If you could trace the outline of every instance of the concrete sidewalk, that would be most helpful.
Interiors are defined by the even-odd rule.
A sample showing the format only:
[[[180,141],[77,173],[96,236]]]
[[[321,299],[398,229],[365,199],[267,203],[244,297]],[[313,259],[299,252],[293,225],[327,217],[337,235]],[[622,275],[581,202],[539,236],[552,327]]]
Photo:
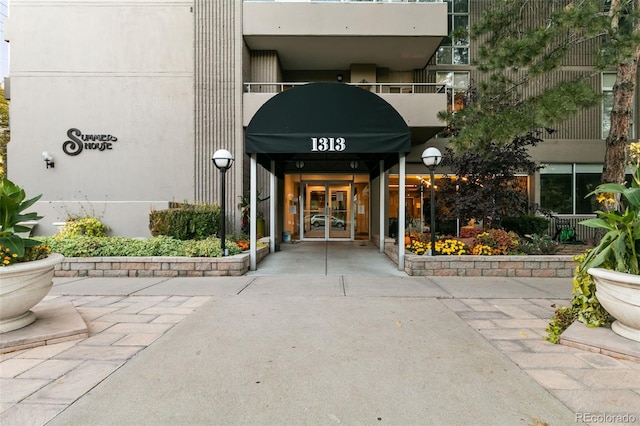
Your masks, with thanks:
[[[543,341],[545,327],[557,304],[567,304],[571,291],[570,279],[472,278],[342,275],[274,275],[228,278],[120,279],[56,279],[54,288],[43,304],[73,303],[89,327],[91,337],[2,355],[0,366],[0,425],[150,424],[387,424],[454,425],[573,424],[600,414],[619,415],[640,423],[640,364]]]

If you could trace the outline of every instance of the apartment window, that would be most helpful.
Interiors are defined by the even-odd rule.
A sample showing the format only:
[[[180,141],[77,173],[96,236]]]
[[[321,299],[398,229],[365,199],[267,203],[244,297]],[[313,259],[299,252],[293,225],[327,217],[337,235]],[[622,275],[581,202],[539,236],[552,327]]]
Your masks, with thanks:
[[[601,138],[606,139],[609,133],[611,126],[611,112],[613,108],[613,89],[616,79],[616,72],[606,72],[602,74],[602,91],[603,95],[602,108],[602,128],[601,126],[602,133]],[[629,133],[630,140],[635,137],[635,132],[633,119],[635,110],[634,106],[636,102],[632,102],[632,112]]]
[[[469,80],[470,76],[468,72],[442,71],[436,72],[436,83],[442,84],[446,84],[452,89],[446,93],[448,93],[448,111],[451,112],[456,111],[464,107],[464,97],[466,92],[469,87]]]
[[[469,64],[469,0],[447,0],[448,6],[448,36],[442,43],[437,53],[437,64],[441,64],[462,65]]]
[[[559,214],[592,214],[599,208],[595,196],[585,197],[601,183],[602,165],[594,164],[548,164],[541,170],[540,189],[540,204],[543,209]]]

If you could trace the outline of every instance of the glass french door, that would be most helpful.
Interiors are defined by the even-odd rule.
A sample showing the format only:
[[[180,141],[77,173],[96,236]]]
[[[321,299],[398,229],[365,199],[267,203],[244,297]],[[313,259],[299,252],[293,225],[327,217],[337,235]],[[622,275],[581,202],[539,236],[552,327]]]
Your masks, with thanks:
[[[301,193],[303,211],[301,227],[303,240],[353,240],[355,235],[353,212],[353,182],[331,182],[321,181],[319,182],[301,182]]]

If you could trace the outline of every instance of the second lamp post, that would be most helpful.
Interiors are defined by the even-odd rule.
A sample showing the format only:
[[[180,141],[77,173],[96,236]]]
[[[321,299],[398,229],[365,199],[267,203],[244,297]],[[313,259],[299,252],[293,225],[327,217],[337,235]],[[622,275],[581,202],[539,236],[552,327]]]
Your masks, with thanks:
[[[442,159],[442,154],[436,147],[431,147],[424,150],[421,156],[424,165],[428,167],[430,171],[430,191],[431,221],[430,225],[431,247],[430,253],[433,257],[435,254],[435,179],[434,175],[435,169],[440,163]]]
[[[220,235],[222,256],[227,256],[228,252],[226,248],[226,223],[225,200],[226,196],[225,187],[225,176],[226,172],[231,166],[234,160],[232,154],[228,151],[224,149],[220,149],[214,153],[212,159],[215,165],[221,171],[221,208],[220,231]]]

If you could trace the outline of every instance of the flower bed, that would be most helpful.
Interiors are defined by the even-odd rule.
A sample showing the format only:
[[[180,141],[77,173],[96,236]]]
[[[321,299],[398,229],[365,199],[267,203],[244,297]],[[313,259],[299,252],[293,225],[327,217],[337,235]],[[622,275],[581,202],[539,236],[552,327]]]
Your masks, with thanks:
[[[138,257],[76,257],[66,258],[61,264],[57,266],[54,273],[54,277],[204,277],[227,276],[242,276],[249,270],[250,262],[250,256],[248,252],[243,253],[226,257],[178,257],[160,256]],[[258,247],[255,261],[259,262],[266,257],[269,252],[269,247]]]
[[[578,263],[573,260],[574,255],[520,255],[522,256],[498,255],[487,256],[481,255],[438,255],[434,256],[416,255],[405,249],[405,264],[404,271],[411,276],[441,276],[494,277],[498,276],[507,277],[554,277],[571,278]],[[385,252],[394,262],[398,263],[398,247],[393,239],[386,239],[385,244]],[[373,241],[377,241],[374,237]]]

